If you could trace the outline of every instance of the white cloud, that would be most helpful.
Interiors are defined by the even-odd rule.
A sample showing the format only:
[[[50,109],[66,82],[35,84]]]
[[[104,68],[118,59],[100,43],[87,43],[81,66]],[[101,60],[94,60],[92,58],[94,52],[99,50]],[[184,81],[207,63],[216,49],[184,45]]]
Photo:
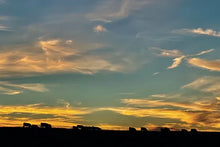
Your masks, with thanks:
[[[155,72],[154,74],[153,72],[153,76],[155,76],[159,74],[159,72]]]
[[[180,33],[190,33],[194,34],[205,35],[217,37],[220,37],[220,32],[215,31],[212,29],[205,29],[201,28],[197,28],[195,29],[184,29],[176,30],[173,32]]]
[[[101,25],[98,25],[93,28],[94,32],[107,32],[107,29]]]

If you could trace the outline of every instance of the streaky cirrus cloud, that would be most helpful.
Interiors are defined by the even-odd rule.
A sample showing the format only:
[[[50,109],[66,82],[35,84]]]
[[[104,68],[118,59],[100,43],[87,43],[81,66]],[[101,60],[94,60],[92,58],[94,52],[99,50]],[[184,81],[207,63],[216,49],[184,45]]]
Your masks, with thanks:
[[[92,21],[101,21],[107,23],[111,22],[118,19],[122,19],[128,16],[129,16],[132,11],[140,9],[142,7],[148,3],[149,3],[149,1],[143,0],[124,0],[120,1],[116,0],[109,0],[104,2],[103,2],[97,5],[97,6],[93,12],[89,13],[86,15],[88,19],[89,19]]]
[[[45,121],[52,124],[55,127],[70,127],[78,121],[83,121],[82,119],[82,115],[90,114],[91,113],[97,111],[97,110],[93,108],[81,107],[70,107],[48,106],[44,105],[39,103],[39,104],[19,105],[0,105],[1,112],[0,113],[0,125],[3,126],[21,126],[23,122],[27,121],[36,124],[40,124],[40,122]]]
[[[27,84],[17,84],[11,83],[7,81],[0,81],[0,92],[4,93],[2,94],[11,95],[16,95],[21,93],[25,90],[33,91],[38,92],[45,92],[49,91],[45,86],[44,84],[35,83]]]
[[[19,76],[33,76],[43,74],[66,73],[74,73],[89,74],[93,74],[104,71],[117,72],[129,72],[134,71],[141,66],[147,62],[146,57],[142,52],[141,56],[140,53],[129,53],[121,51],[116,54],[112,51],[107,53],[99,53],[101,45],[91,43],[86,45],[77,44],[76,41],[71,40],[53,39],[48,40],[43,40],[39,41],[34,44],[8,47],[2,47],[0,54],[0,77]]]
[[[179,65],[185,57],[186,56],[183,56],[179,57],[173,59],[173,64],[170,66],[166,68],[170,69],[175,68],[179,66]]]
[[[220,63],[220,61],[218,60],[216,60],[212,61],[198,58],[194,58],[194,57],[206,54],[214,51],[214,49],[211,49],[205,50],[195,54],[184,55],[183,53],[178,50],[170,50],[158,48],[154,48],[152,49],[159,50],[161,53],[157,55],[161,56],[170,57],[174,58],[173,61],[172,65],[168,66],[167,69],[172,69],[177,67],[181,64],[183,60],[185,60],[191,65],[205,69],[207,69],[213,71],[220,71],[219,67]]]
[[[102,25],[98,25],[93,28],[94,32],[107,32],[108,30],[104,27]]]
[[[187,33],[188,34],[192,34],[205,35],[217,37],[220,37],[220,32],[218,32],[212,29],[205,29],[201,28],[198,28],[194,29],[186,29],[174,30],[173,32],[177,33],[181,33],[186,34]]]
[[[206,69],[213,71],[220,71],[220,59],[216,60],[209,60],[197,58],[190,58],[189,60],[188,58],[188,63],[191,65],[201,68]]]
[[[195,80],[190,83],[183,86],[181,87],[184,88],[189,88],[199,90],[205,92],[210,92],[218,96],[220,96],[220,77],[210,76],[205,76],[200,78],[199,78]]]
[[[146,99],[121,99],[121,102],[125,104],[132,105],[140,107],[146,107],[144,108],[150,107],[148,108],[157,107],[162,107],[160,106],[167,107],[171,107],[169,106],[179,108],[187,110],[196,111],[214,111],[213,108],[205,107],[204,108],[204,104],[200,102],[191,103],[175,102],[171,101],[157,100],[151,100],[144,98]],[[208,104],[209,106],[209,103]]]
[[[0,25],[0,31],[12,31],[11,28],[8,27],[3,25]],[[1,18],[0,17],[0,19],[1,19]]]

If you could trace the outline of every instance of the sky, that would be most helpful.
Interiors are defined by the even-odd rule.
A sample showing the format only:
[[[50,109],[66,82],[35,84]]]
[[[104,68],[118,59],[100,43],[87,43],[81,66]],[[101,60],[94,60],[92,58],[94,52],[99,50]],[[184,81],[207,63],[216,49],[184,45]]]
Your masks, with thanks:
[[[130,126],[135,128],[146,127],[153,130],[162,127],[168,127],[177,130],[195,128],[202,131],[220,131],[220,22],[218,18],[220,1],[216,0],[209,1],[205,0],[195,1],[187,0],[63,0],[0,0],[0,126],[22,126],[23,122],[28,122],[38,125],[42,122],[51,123],[53,127],[70,128],[75,125],[79,124],[91,126],[98,126],[104,129],[126,129]]]

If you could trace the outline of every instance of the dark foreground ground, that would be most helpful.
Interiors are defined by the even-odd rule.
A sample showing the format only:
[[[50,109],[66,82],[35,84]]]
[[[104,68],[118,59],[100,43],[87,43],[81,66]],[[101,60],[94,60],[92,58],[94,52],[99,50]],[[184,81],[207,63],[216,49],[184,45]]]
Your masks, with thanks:
[[[99,131],[77,131],[70,129],[59,129],[55,128],[49,129],[36,128],[38,129],[22,128],[0,128],[0,132],[1,146],[17,146],[21,147],[25,146],[32,147],[32,146],[41,147],[57,146],[64,147],[83,147],[81,146],[95,147],[99,146],[106,147],[128,147],[126,146],[142,147],[153,146],[151,147],[159,146],[163,147],[164,146],[186,147],[193,146],[208,146],[212,147],[216,146],[220,146],[220,133],[214,132],[172,132],[174,131],[168,132],[142,132],[136,131],[138,132],[120,131],[103,131],[105,130]]]

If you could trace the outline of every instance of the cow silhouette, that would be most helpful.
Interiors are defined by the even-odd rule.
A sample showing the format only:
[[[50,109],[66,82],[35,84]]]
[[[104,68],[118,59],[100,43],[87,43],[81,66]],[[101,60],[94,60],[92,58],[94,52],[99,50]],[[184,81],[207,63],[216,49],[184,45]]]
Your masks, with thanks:
[[[45,128],[49,129],[53,127],[49,124],[47,123],[41,123],[41,128]]]
[[[23,128],[31,128],[31,124],[29,123],[23,123]]]
[[[35,129],[40,127],[37,126],[39,125],[31,125],[31,128]]]
[[[101,128],[92,126],[93,127],[88,126],[78,125],[77,126],[73,126],[73,130],[84,131],[101,131]]]
[[[199,132],[195,129],[191,129],[192,134],[193,133],[196,133]]]
[[[147,128],[143,127],[141,127],[141,132],[148,132]]]
[[[129,127],[129,132],[134,133],[136,132],[136,129],[132,127]]]
[[[164,133],[169,133],[170,131],[170,129],[166,127],[162,128],[161,127],[161,132]]]

